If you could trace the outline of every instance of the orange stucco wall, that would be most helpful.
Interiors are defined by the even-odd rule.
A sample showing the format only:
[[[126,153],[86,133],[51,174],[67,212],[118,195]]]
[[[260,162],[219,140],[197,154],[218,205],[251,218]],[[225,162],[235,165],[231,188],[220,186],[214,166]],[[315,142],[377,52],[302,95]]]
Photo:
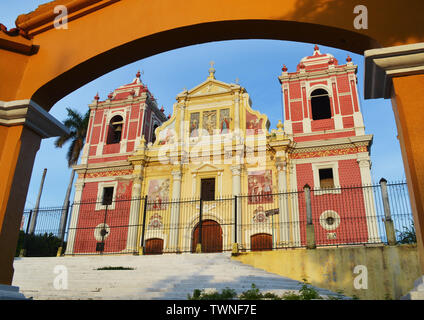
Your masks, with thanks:
[[[360,53],[371,48],[424,41],[424,28],[420,21],[424,5],[423,1],[415,1],[407,6],[396,0],[385,0],[383,9],[380,1],[367,2],[368,14],[368,29],[355,30],[353,21],[356,16],[353,12],[354,7],[360,3],[355,0],[338,1],[332,0],[269,0],[260,4],[254,1],[235,0],[231,1],[217,0],[212,3],[198,0],[101,0],[58,0],[52,4],[41,8],[28,16],[20,16],[18,25],[33,35],[32,44],[39,46],[38,53],[22,58],[18,53],[15,58],[8,57],[8,63],[1,63],[0,67],[11,78],[9,83],[0,87],[0,100],[25,99],[32,98],[47,111],[59,99],[88,82],[118,67],[151,55],[183,46],[209,41],[245,38],[264,38],[316,42]],[[78,10],[70,14],[68,30],[52,28],[55,15],[52,9],[56,4],[74,5]],[[0,49],[0,56],[7,54]],[[90,9],[84,8],[84,2]]]
[[[424,273],[424,249],[422,236],[424,231],[424,187],[423,183],[424,179],[424,132],[423,128],[424,118],[424,97],[423,93],[424,85],[424,75],[415,75],[411,76],[393,78],[394,94],[392,101],[398,128],[399,137],[408,183],[410,183],[409,190],[413,209],[415,226],[417,231],[417,241],[420,254],[421,265]]]
[[[0,174],[1,178],[0,183],[0,233],[2,230],[4,215],[4,213],[9,196],[10,189],[12,184],[20,149],[20,139],[23,127],[24,126],[18,126],[10,127],[0,126]]]

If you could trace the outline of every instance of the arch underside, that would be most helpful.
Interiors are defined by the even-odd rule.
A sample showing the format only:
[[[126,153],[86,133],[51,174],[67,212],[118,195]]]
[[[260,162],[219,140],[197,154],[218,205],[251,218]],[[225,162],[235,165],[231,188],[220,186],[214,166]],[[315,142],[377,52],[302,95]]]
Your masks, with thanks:
[[[301,22],[269,20],[232,20],[206,23],[173,29],[137,39],[109,50],[93,57],[77,65],[43,85],[32,95],[31,99],[48,111],[60,99],[84,85],[111,71],[150,56],[171,50],[187,46],[216,41],[251,39],[263,39],[282,40],[313,43],[318,42],[323,45],[339,48],[361,54],[367,49],[379,47],[379,43],[364,35],[346,30],[315,24]],[[315,37],[318,32],[319,38]]]

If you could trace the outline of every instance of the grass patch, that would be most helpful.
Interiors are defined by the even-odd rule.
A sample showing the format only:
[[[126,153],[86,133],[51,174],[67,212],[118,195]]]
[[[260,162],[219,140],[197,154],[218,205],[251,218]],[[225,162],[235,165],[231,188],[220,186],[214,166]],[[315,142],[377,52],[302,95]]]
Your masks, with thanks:
[[[134,270],[134,268],[128,267],[118,266],[116,267],[112,266],[108,266],[106,267],[102,267],[95,269],[98,270]]]

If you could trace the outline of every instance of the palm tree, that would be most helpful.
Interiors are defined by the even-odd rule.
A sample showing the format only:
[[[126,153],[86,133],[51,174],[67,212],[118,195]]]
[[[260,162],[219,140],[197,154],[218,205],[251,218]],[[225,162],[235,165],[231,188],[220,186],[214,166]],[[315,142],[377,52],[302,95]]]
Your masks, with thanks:
[[[69,133],[58,137],[55,141],[55,147],[61,148],[68,142],[70,142],[69,148],[67,153],[68,167],[70,168],[77,163],[84,146],[87,133],[90,111],[89,109],[84,115],[71,108],[66,108],[68,115],[63,124],[69,129]],[[70,179],[63,205],[60,225],[59,230],[59,238],[63,239],[64,234],[63,229],[66,222],[69,200],[75,173],[76,171],[72,170]]]

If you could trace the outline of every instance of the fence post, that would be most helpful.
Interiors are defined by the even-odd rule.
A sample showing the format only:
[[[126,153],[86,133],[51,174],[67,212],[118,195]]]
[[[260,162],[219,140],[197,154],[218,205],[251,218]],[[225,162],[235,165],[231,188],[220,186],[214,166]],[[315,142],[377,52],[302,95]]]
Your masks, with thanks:
[[[43,171],[43,173],[41,181],[37,198],[36,203],[34,209],[32,220],[29,222],[31,223],[29,231],[32,235],[33,233],[34,235],[36,226],[38,214],[40,203],[41,196],[45,179],[47,171],[47,169],[46,167]]]
[[[238,204],[238,197],[236,194],[234,197],[235,204],[234,202],[234,242],[232,248],[232,255],[236,255],[239,253],[238,248],[238,240],[237,236],[238,230],[238,222],[237,218]]]
[[[385,216],[385,221],[384,221],[387,239],[389,245],[395,245],[396,243],[396,239],[394,225],[391,215],[391,212],[389,200],[387,188],[387,181],[383,177],[380,181],[381,191],[382,197]]]
[[[202,218],[203,212],[203,201],[204,200],[200,199],[200,206],[199,219],[198,238],[198,242],[196,246],[195,251],[197,253],[201,253],[202,251],[202,222],[203,216]]]
[[[139,254],[143,255],[144,253],[145,255],[145,245],[144,241],[145,237],[146,216],[147,210],[147,204],[148,196],[146,195],[144,199],[143,217],[142,229],[141,240],[141,250],[139,250]]]
[[[314,227],[312,219],[312,215],[311,194],[311,189],[310,187],[307,183],[304,187],[305,200],[306,210],[306,216],[307,220],[306,229],[306,243],[307,249],[314,249],[316,248]]]
[[[31,209],[29,214],[27,226],[25,233],[24,238],[23,248],[20,251],[19,257],[25,257],[27,253],[27,240],[30,224],[31,219],[32,215],[32,211]]]
[[[68,199],[64,212],[62,210],[61,220],[60,224],[59,233],[61,241],[61,244],[57,252],[57,257],[61,256],[62,254],[64,242],[65,233],[67,222],[70,204],[70,202]]]

